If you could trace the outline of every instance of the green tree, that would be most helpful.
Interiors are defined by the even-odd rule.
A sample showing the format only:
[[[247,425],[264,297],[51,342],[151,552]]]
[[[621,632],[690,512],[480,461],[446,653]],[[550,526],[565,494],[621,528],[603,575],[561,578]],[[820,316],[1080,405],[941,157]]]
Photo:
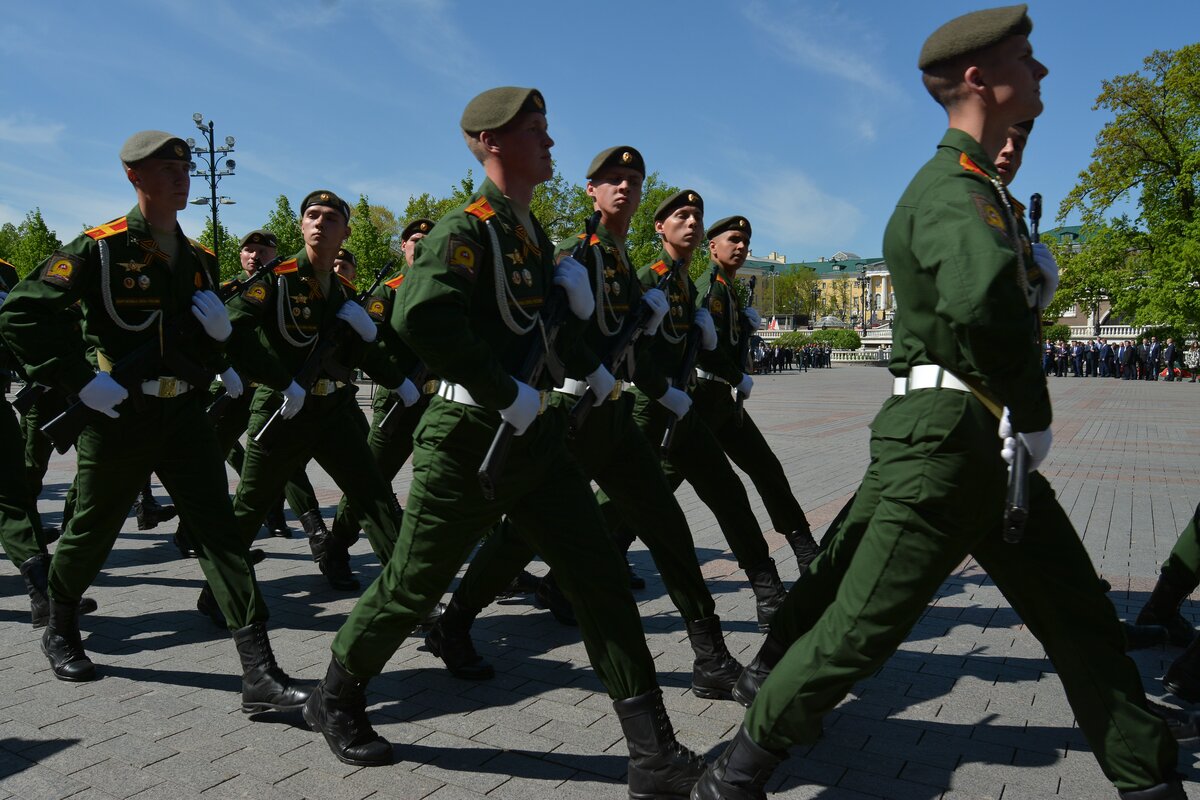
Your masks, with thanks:
[[[385,230],[378,221],[383,218],[379,211],[383,207],[370,205],[366,195],[361,195],[351,214],[351,235],[346,245],[355,255],[358,268],[356,283],[361,290],[369,287],[377,274],[389,261],[398,260],[398,256],[392,245],[392,239],[396,235]]]
[[[10,222],[6,222],[0,228],[0,258],[11,262],[20,240],[20,236],[17,227]]]
[[[220,276],[222,281],[229,280],[235,277],[241,272],[239,252],[240,248],[239,239],[229,232],[225,225],[218,222],[220,238],[214,236],[212,217],[207,215],[204,228],[197,240],[210,250],[214,250],[218,253]],[[214,248],[214,242],[219,241],[219,247]]]
[[[1043,340],[1057,341],[1061,340],[1066,341],[1070,340],[1071,334],[1071,330],[1069,326],[1064,324],[1054,324],[1044,327],[1042,333]]]
[[[298,216],[291,206],[286,196],[281,194],[277,199],[275,208],[270,214],[263,229],[275,234],[278,242],[278,254],[282,256],[291,256],[304,247]]]
[[[1135,246],[1127,270],[1137,274],[1104,287],[1124,318],[1139,324],[1159,322],[1196,330],[1200,325],[1200,224],[1196,211],[1200,189],[1200,43],[1171,51],[1155,51],[1144,60],[1142,71],[1104,81],[1094,109],[1110,111],[1114,117],[1099,132],[1092,160],[1059,208],[1060,220],[1073,211],[1081,212],[1085,226],[1095,233],[1111,223],[1106,218],[1115,204],[1132,199],[1139,210],[1135,219],[1122,227],[1142,229],[1145,236],[1128,237]],[[1100,257],[1079,259],[1074,268],[1081,271],[1098,264],[1110,268],[1112,241],[1102,235],[1093,246],[1091,237],[1082,243],[1082,253],[1095,246],[1110,251]],[[1073,284],[1089,291],[1097,281],[1080,279]],[[1072,296],[1071,286],[1063,299],[1074,302],[1086,298]]]
[[[39,207],[27,213],[24,220],[17,228],[17,242],[9,260],[16,269],[17,273],[23,277],[33,270],[47,257],[62,245],[55,232],[49,229],[42,216]]]
[[[417,196],[410,196],[404,212],[404,224],[414,219],[425,218],[435,221],[454,208],[466,202],[475,193],[475,184],[472,170],[468,170],[466,175],[457,186],[451,187],[450,194],[444,197],[435,197],[427,192]]]
[[[587,217],[593,212],[593,205],[584,187],[571,183],[565,179],[555,166],[553,176],[550,180],[540,184],[535,188],[530,207],[533,216],[540,223],[550,239],[557,245],[583,230]]]

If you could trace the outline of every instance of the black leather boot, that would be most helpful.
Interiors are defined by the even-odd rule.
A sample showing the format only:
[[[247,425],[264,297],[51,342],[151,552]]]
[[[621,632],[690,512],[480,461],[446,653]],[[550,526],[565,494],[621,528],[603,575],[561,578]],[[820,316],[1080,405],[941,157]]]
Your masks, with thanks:
[[[1172,645],[1187,647],[1195,637],[1195,630],[1189,621],[1178,611],[1182,603],[1195,588],[1195,584],[1183,583],[1165,573],[1161,573],[1150,597],[1136,619],[1138,625],[1160,625],[1168,629]]]
[[[155,528],[161,522],[168,521],[176,516],[176,509],[174,505],[164,505],[157,502],[153,495],[150,481],[148,480],[135,501],[134,508],[137,520],[137,530],[149,530]]]
[[[1165,645],[1169,643],[1169,633],[1166,628],[1159,625],[1137,625],[1126,622],[1122,622],[1125,645],[1125,652]]]
[[[264,524],[268,534],[272,537],[289,539],[292,538],[292,531],[287,525],[283,504],[283,499],[281,496],[267,513]]]
[[[420,633],[425,634],[429,633],[437,623],[445,612],[447,605],[439,601],[420,619],[415,630]]]
[[[426,647],[436,656],[442,659],[451,673],[456,677],[468,680],[487,680],[494,677],[494,668],[475,651],[470,636],[470,628],[480,609],[467,608],[459,602],[458,597],[454,594],[437,622],[433,625],[426,638]]]
[[[341,591],[353,591],[360,589],[360,584],[350,568],[348,551],[333,539],[326,526],[319,510],[311,510],[302,514],[300,519],[308,539],[313,558],[333,589]]]
[[[95,667],[86,654],[82,645],[78,622],[79,602],[59,602],[51,598],[49,602],[49,616],[47,628],[42,637],[41,648],[48,659],[55,676],[60,680],[74,682],[90,681],[95,679]]]
[[[221,609],[209,584],[205,581],[197,601],[197,610],[208,618],[218,628],[222,630],[228,630],[228,623]]]
[[[716,615],[686,623],[688,635],[695,657],[693,668],[692,693],[700,698],[727,700],[732,699],[732,691],[742,671],[742,665],[728,652],[718,618]]]
[[[1145,789],[1119,792],[1120,800],[1187,800],[1187,796],[1180,781],[1167,782]]]
[[[781,582],[775,563],[771,558],[761,564],[745,570],[756,598],[756,608],[759,631],[769,631],[771,618],[782,605],[786,597],[786,591]]]
[[[507,588],[497,596],[498,599],[513,597],[519,595],[526,595],[535,593],[540,583],[540,579],[530,573],[526,570],[522,570]]]
[[[185,522],[181,521],[173,535],[173,542],[180,554],[181,558],[198,558],[198,554],[193,545]]]
[[[233,632],[233,639],[243,668],[242,687],[242,712],[249,714],[273,710],[291,710],[303,708],[313,691],[313,686],[295,682],[277,665],[270,644],[265,622],[257,622]]]
[[[356,766],[384,766],[393,762],[392,746],[374,731],[367,716],[365,694],[366,681],[361,681],[351,676],[335,658],[331,658],[326,676],[316,687],[303,710],[304,719],[311,729],[322,734],[334,755],[344,763]]]
[[[28,559],[21,565],[20,570],[25,581],[31,604],[31,622],[34,629],[48,625],[49,615],[48,574],[50,563],[50,556],[46,554],[39,554]],[[97,611],[98,605],[94,599],[86,597],[79,600],[79,615]]]
[[[535,606],[549,610],[554,618],[561,624],[571,627],[577,627],[578,623],[571,604],[557,585],[552,573],[548,573],[540,582],[535,593]]]
[[[628,795],[631,800],[653,800],[657,798],[686,798],[703,771],[704,760],[677,741],[662,699],[662,691],[657,688],[642,695],[613,702],[630,754],[628,773]]]
[[[787,648],[768,633],[754,659],[748,664],[739,677],[732,693],[733,699],[743,706],[749,708],[766,678],[786,653]]]
[[[805,526],[785,535],[787,541],[795,555],[800,572],[803,573],[819,551],[819,547],[812,536],[810,528],[806,524]]]
[[[1178,741],[1183,741],[1197,738],[1200,734],[1197,728],[1197,718],[1195,713],[1156,702],[1146,697],[1147,709],[1166,724],[1173,737]]]
[[[634,571],[633,565],[626,562],[627,572],[628,570],[630,590],[639,591],[646,588],[646,583],[644,579]]]
[[[1169,667],[1163,679],[1163,685],[1167,691],[1189,703],[1195,703],[1200,702],[1200,639],[1195,639]]]
[[[765,786],[774,770],[783,759],[783,754],[777,754],[763,748],[754,742],[743,725],[715,762],[707,768],[691,794],[692,800],[766,800]]]

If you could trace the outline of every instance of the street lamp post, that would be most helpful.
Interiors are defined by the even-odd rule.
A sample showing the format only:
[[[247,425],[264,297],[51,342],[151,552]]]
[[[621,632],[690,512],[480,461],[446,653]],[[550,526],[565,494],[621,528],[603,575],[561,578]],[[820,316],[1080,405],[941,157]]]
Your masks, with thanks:
[[[811,296],[812,300],[810,318],[809,328],[813,329],[818,313],[818,303],[821,291],[819,284],[814,284],[811,288]]]
[[[860,285],[860,290],[862,305],[862,314],[861,318],[862,324],[862,331],[864,340],[867,332],[867,290],[869,281],[866,264],[860,265],[858,281]]]
[[[214,125],[212,121],[205,122],[202,114],[198,112],[193,115],[193,121],[206,140],[207,148],[204,147],[204,143],[198,144],[194,138],[188,138],[187,143],[193,154],[199,157],[208,169],[200,170],[194,160],[191,164],[191,177],[205,178],[209,184],[210,196],[199,196],[191,200],[192,205],[209,205],[211,212],[213,235],[213,251],[219,267],[219,246],[221,237],[218,219],[218,206],[233,204],[237,202],[227,196],[217,196],[217,186],[222,177],[233,175],[237,163],[227,156],[234,151],[235,138],[227,135],[222,146],[215,146],[214,133]],[[223,160],[225,168],[220,168]]]

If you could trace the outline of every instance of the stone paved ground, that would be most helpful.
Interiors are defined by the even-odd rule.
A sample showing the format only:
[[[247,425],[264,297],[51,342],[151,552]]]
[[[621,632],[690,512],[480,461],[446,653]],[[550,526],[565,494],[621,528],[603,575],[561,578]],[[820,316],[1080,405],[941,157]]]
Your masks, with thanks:
[[[507,600],[486,611],[475,627],[479,649],[499,670],[495,681],[469,684],[450,677],[417,638],[410,638],[370,689],[373,721],[398,750],[395,766],[365,771],[340,765],[294,715],[266,715],[254,722],[239,712],[236,656],[231,643],[193,610],[201,575],[195,561],[178,560],[170,538],[175,522],[141,534],[130,519],[92,593],[102,610],[84,621],[86,646],[99,666],[101,680],[75,685],[54,681],[29,626],[23,586],[14,568],[0,571],[0,798],[294,798],[511,799],[623,798],[624,747],[612,708],[589,667],[576,634],[522,600]],[[969,561],[951,576],[899,652],[826,719],[826,735],[818,745],[794,752],[770,784],[777,797],[834,799],[1101,798],[1113,796],[1081,737],[1048,660],[982,571]],[[1055,449],[1046,469],[1123,615],[1136,614],[1151,588],[1158,567],[1200,497],[1200,386],[1064,378],[1051,381],[1056,410]],[[853,492],[866,462],[866,426],[890,386],[888,373],[868,366],[760,378],[748,407],[777,450],[799,498],[820,533]],[[274,647],[291,674],[314,679],[322,676],[331,637],[353,601],[326,588],[300,538],[259,542],[271,555],[258,572],[271,606]],[[709,754],[740,723],[741,709],[732,703],[702,701],[687,693],[691,657],[682,623],[673,611],[647,553],[636,545],[631,558],[650,584],[638,599],[673,719],[683,741]],[[734,653],[746,661],[757,648],[752,596],[739,576],[711,516],[685,486],[681,496]],[[48,521],[57,521],[72,462],[55,459],[41,506]],[[1135,655],[1148,693],[1161,696],[1158,678],[1178,651],[1160,648]],[[786,581],[796,577],[795,563],[781,535],[767,534]],[[339,494],[315,465],[310,471],[328,517]],[[364,540],[354,548],[354,567],[367,577],[379,569]],[[1180,769],[1197,780],[1197,741],[1181,746]],[[395,483],[402,500],[408,489],[407,471]]]

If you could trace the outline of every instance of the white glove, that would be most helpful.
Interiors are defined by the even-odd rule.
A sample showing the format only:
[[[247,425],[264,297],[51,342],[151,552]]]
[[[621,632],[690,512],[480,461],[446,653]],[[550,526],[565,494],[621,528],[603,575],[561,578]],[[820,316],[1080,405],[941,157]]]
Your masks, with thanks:
[[[374,341],[378,332],[376,325],[364,308],[356,302],[346,302],[337,310],[336,317],[346,322],[365,342],[370,343]]]
[[[536,418],[540,409],[541,398],[538,392],[530,386],[520,381],[514,381],[517,388],[517,396],[511,405],[500,411],[501,419],[515,428],[517,437],[523,435]]]
[[[218,296],[210,290],[201,290],[193,293],[192,304],[192,313],[197,318],[207,335],[219,342],[225,342],[231,336],[232,328],[224,305]]]
[[[305,402],[307,392],[293,380],[290,385],[283,390],[284,402],[280,409],[280,416],[284,419],[291,419],[299,413]]]
[[[698,308],[695,312],[692,323],[701,328],[701,348],[707,351],[711,351],[715,349],[717,345],[717,339],[714,322],[708,310],[704,308]]]
[[[746,319],[752,331],[757,331],[761,323],[761,317],[758,311],[752,307],[747,307],[741,312]]]
[[[237,399],[244,393],[244,384],[237,372],[231,366],[219,375],[218,379],[224,387],[227,393],[231,399]]]
[[[569,307],[574,315],[583,320],[591,319],[595,306],[594,296],[589,282],[586,268],[576,260],[568,256],[559,261],[555,268],[553,284],[563,287],[567,294]]]
[[[421,396],[420,390],[416,386],[410,379],[406,378],[399,386],[392,390],[398,397],[400,401],[406,408],[412,406],[417,403]]]
[[[128,397],[128,391],[113,379],[108,372],[98,372],[95,377],[81,388],[78,393],[79,400],[91,409],[98,411],[114,419],[120,416],[114,408]]]
[[[1034,243],[1032,247],[1033,259],[1043,277],[1039,285],[1030,288],[1037,292],[1036,303],[1039,311],[1044,311],[1049,305],[1059,285],[1059,270],[1053,255],[1048,247],[1041,243]]]
[[[692,405],[692,399],[686,392],[674,387],[668,387],[667,391],[656,401],[674,414],[677,418],[682,419],[689,411]]]
[[[1052,433],[1050,429],[1041,431],[1017,434],[1030,455],[1029,472],[1036,471],[1048,454],[1052,443]],[[1005,462],[1011,467],[1015,457],[1016,443],[1007,407],[1003,411],[998,432],[1003,442],[1002,446],[1001,455]]]
[[[669,301],[663,291],[657,288],[653,288],[642,294],[642,301],[651,309],[652,314],[646,322],[644,329],[645,335],[652,336],[656,333],[663,318],[669,310]]]
[[[588,375],[586,379],[590,390],[596,398],[594,405],[599,406],[609,397],[616,383],[615,378],[602,363],[597,369]]]
[[[750,374],[744,374],[741,382],[736,386],[736,390],[742,394],[746,398],[750,397],[753,385],[753,380]]]

